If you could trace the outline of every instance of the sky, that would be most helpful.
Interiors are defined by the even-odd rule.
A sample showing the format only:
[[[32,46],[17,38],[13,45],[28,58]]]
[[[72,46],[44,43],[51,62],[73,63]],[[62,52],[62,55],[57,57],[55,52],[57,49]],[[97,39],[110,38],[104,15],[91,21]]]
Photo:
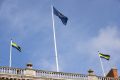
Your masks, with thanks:
[[[0,0],[0,55],[0,66],[9,66],[10,45],[10,41],[12,38],[14,42],[15,42],[22,48],[22,52],[20,52],[14,48],[12,48],[12,67],[21,68],[26,68],[26,64],[28,63],[32,63],[34,69],[53,71],[56,71],[56,67],[54,47],[53,31],[52,26],[51,5],[52,5],[63,14],[68,17],[68,21],[66,27],[57,16],[54,16],[55,22],[56,39],[57,43],[58,55],[59,66],[60,72],[77,73],[84,74],[88,74],[87,70],[91,69],[94,70],[94,74],[102,76],[102,71],[100,62],[98,54],[98,50],[99,51],[105,54],[109,54],[111,56],[109,61],[102,59],[104,69],[106,74],[107,74],[112,67],[117,68],[120,76],[120,60],[119,62],[120,56],[120,4],[120,0]]]

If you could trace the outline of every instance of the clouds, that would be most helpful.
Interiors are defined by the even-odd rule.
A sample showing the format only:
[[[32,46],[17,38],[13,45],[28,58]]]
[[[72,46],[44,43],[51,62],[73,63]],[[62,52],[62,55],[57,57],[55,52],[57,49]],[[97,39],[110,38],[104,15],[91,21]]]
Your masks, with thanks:
[[[87,73],[88,68],[92,68],[95,72],[99,74],[101,73],[101,69],[98,56],[97,54],[98,50],[104,53],[107,53],[111,55],[111,59],[110,62],[113,67],[116,63],[118,67],[119,62],[120,42],[119,25],[120,21],[119,14],[120,13],[119,8],[119,4],[112,0],[108,0],[104,1],[104,0],[99,1],[95,0],[90,1],[88,0],[79,0],[81,1],[76,0],[72,0],[68,2],[67,0],[59,1],[56,0],[54,6],[66,15],[69,19],[67,26],[65,28],[59,19],[55,17],[55,22],[56,34],[58,51],[59,63],[60,71],[71,72],[83,73]],[[19,66],[18,64],[18,60],[21,60],[21,64],[31,61],[35,67],[36,68],[48,70],[56,70],[54,51],[53,35],[52,30],[51,8],[50,5],[51,5],[50,1],[46,0],[10,0],[1,0],[0,9],[0,34],[2,34],[0,37],[1,47],[0,49],[3,50],[1,53],[7,53],[2,55],[4,55],[8,56],[9,50],[9,45],[8,45],[11,37],[13,37],[15,42],[20,43],[21,46],[23,51],[20,59],[17,53],[13,49],[13,57],[16,57],[14,61],[14,65]],[[105,62],[104,66],[107,66],[107,62]],[[6,62],[7,65],[7,61],[4,61],[3,65]],[[3,48],[2,45],[6,45]],[[108,66],[109,69],[111,66]]]
[[[101,27],[96,34],[97,35],[87,38],[87,40],[75,40],[74,44],[73,43],[69,43],[69,40],[68,42],[69,46],[67,47],[70,49],[66,49],[63,51],[61,51],[59,52],[63,54],[59,54],[60,67],[61,67],[63,71],[69,72],[73,72],[73,68],[74,68],[74,72],[80,73],[84,73],[86,74],[88,69],[91,68],[95,71],[96,74],[101,75],[102,72],[100,63],[98,55],[98,51],[105,53],[103,54],[107,54],[111,55],[111,60],[109,62],[103,59],[104,66],[106,73],[113,67],[115,66],[119,66],[117,65],[120,64],[119,59],[120,58],[119,55],[120,42],[119,31],[119,27],[117,26],[113,26],[109,25],[105,27]],[[79,39],[78,34],[76,38],[77,39]],[[75,37],[73,38],[75,39]],[[71,48],[70,46],[71,44]],[[61,48],[60,46],[59,48]]]
[[[86,53],[82,55],[86,56],[84,55],[89,55],[89,58],[86,59],[90,59],[91,63],[90,61],[90,64],[95,63],[95,64],[99,62],[98,57],[98,53],[97,51],[103,52],[103,53],[111,55],[111,58],[110,63],[106,62],[103,64],[107,67],[105,67],[106,72],[111,68],[114,66],[118,65],[119,63],[120,65],[119,60],[120,57],[118,56],[120,55],[119,53],[120,49],[119,51],[120,47],[120,39],[119,30],[118,26],[107,26],[105,27],[100,29],[96,36],[95,36],[91,38],[86,42],[85,41],[82,47],[78,47],[78,48],[80,50],[79,48],[81,48],[86,51],[83,52]],[[100,65],[98,64],[96,65],[92,65],[96,70],[94,71],[98,71],[100,70]],[[99,66],[99,69],[95,67]],[[99,73],[101,72],[97,72]]]
[[[45,25],[49,23],[50,25],[51,18],[47,19],[47,18],[51,16],[49,15],[46,16],[46,13],[47,9],[45,11],[44,8],[43,8],[45,4],[48,4],[44,2],[42,5],[41,4],[39,8],[38,5],[40,4],[36,4],[38,2],[34,1],[33,0],[33,4],[35,4],[37,5],[32,5],[32,3],[30,3],[26,5],[25,1],[24,3],[21,1],[16,0],[14,1],[5,1],[5,2],[2,6],[1,12],[0,13],[1,21],[3,25],[2,29],[3,28],[4,30],[6,27],[9,33],[10,31],[13,32],[13,36],[12,34],[13,37],[15,33],[16,34],[20,37],[22,38],[29,37],[29,36],[37,33],[41,31],[39,30],[45,29],[45,28],[49,26],[47,25]],[[30,2],[32,2],[31,0]],[[47,8],[46,6],[45,8]],[[42,14],[44,15],[41,15]],[[4,24],[5,23],[7,24]]]
[[[120,47],[120,41],[118,28],[115,26],[109,26],[105,27],[105,28],[100,30],[99,33],[98,37],[96,37],[92,39],[92,43],[95,49],[96,48],[97,49],[98,48],[99,49],[103,48],[104,51],[104,49],[109,50],[118,50]]]
[[[94,38],[93,38],[91,42],[94,50],[99,50],[104,53],[112,55],[111,56],[111,58],[110,63],[106,62],[105,67],[106,65],[105,70],[108,71],[111,67],[118,66],[118,64],[120,64],[119,60],[120,56],[119,58],[120,53],[119,55],[120,47],[120,39],[119,28],[116,26],[108,26],[104,28],[99,31],[99,33],[98,37]]]

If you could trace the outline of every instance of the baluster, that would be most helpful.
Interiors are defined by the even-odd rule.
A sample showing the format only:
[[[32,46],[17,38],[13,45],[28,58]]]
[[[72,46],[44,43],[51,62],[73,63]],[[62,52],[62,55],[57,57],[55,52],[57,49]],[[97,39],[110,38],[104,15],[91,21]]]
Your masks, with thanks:
[[[58,77],[56,72],[55,74],[55,78],[57,78]]]
[[[51,72],[49,72],[49,77],[52,77]]]
[[[36,76],[38,76],[38,71],[36,71]]]
[[[10,74],[12,74],[12,69],[10,67]]]
[[[14,74],[14,68],[11,68],[11,74]]]
[[[58,77],[58,73],[56,73],[56,78],[60,78],[60,73]]]
[[[38,76],[39,72],[37,70],[36,72],[36,76]]]
[[[0,72],[2,72],[1,69],[0,67]]]
[[[7,68],[7,73],[9,73],[9,68]]]
[[[66,78],[66,74],[64,72],[64,78]]]
[[[9,67],[7,70],[7,73],[9,73]]]
[[[24,75],[24,70],[22,70],[22,75]]]
[[[5,73],[7,73],[7,68],[5,68]]]
[[[5,68],[3,68],[4,72],[5,74]]]
[[[55,78],[55,73],[53,73],[53,74]]]
[[[19,70],[19,74],[21,75],[21,70]]]
[[[4,73],[4,68],[2,68],[2,72]]]
[[[45,76],[45,72],[43,72],[43,76]]]
[[[10,68],[10,73],[13,74],[14,74],[14,68]]]
[[[38,76],[42,76],[42,72],[40,71],[38,71]]]
[[[42,76],[42,72],[41,71],[37,71],[39,72],[37,73],[40,78]]]
[[[6,73],[6,68],[4,68],[4,72]]]
[[[39,71],[37,71],[37,76],[41,76],[41,72]]]
[[[60,76],[59,74],[59,77],[57,72],[56,74],[56,78],[59,78]]]
[[[17,71],[19,69],[14,69],[14,73],[17,74],[18,74]]]
[[[66,72],[66,80],[68,78],[68,74]]]
[[[36,71],[37,76],[40,76],[40,71]]]
[[[4,68],[5,72],[6,74],[6,68]]]
[[[42,77],[43,76],[43,72],[41,72]]]
[[[41,70],[40,72],[40,76],[43,76],[43,72]]]
[[[43,72],[43,76],[45,76],[45,72]]]
[[[22,68],[20,71],[20,75],[22,75]]]
[[[22,75],[22,68],[20,71],[20,75]]]
[[[45,72],[43,72],[43,76],[45,76]]]

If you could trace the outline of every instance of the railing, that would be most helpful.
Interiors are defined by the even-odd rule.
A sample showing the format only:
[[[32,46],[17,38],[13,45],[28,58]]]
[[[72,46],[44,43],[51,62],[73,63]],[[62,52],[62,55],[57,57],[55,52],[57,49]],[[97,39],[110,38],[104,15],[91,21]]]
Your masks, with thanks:
[[[68,79],[83,80],[90,80],[88,76],[88,75],[79,74],[69,73],[57,72],[47,71],[39,70],[27,69],[33,71],[34,74],[35,72],[35,75],[31,77],[40,78],[52,78],[59,79],[63,79],[67,80]],[[18,75],[22,76],[26,76],[27,74],[26,73],[26,69],[15,68],[5,67],[0,67],[0,74],[2,74],[7,75],[5,74],[10,75],[17,75],[18,77]],[[93,76],[94,77],[96,77],[96,80],[120,80],[120,78],[118,79],[116,79],[109,77]]]
[[[0,73],[3,73],[6,74],[4,73],[11,74],[24,75],[24,69],[15,68],[5,67],[0,67]]]
[[[110,77],[104,77],[98,76],[98,80],[120,80],[118,77],[117,79]]]
[[[36,77],[42,77],[51,78],[64,79],[77,79],[84,80],[88,80],[88,76],[87,75],[77,74],[69,73],[55,72],[50,72],[39,70],[37,70],[36,73]]]

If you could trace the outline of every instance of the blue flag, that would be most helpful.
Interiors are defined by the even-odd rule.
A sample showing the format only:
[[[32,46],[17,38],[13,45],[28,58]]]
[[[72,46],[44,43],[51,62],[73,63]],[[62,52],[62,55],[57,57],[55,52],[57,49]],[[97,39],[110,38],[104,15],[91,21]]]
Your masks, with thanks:
[[[61,13],[56,9],[53,7],[53,9],[54,15],[58,16],[61,20],[64,25],[66,25],[68,20],[68,18]]]

